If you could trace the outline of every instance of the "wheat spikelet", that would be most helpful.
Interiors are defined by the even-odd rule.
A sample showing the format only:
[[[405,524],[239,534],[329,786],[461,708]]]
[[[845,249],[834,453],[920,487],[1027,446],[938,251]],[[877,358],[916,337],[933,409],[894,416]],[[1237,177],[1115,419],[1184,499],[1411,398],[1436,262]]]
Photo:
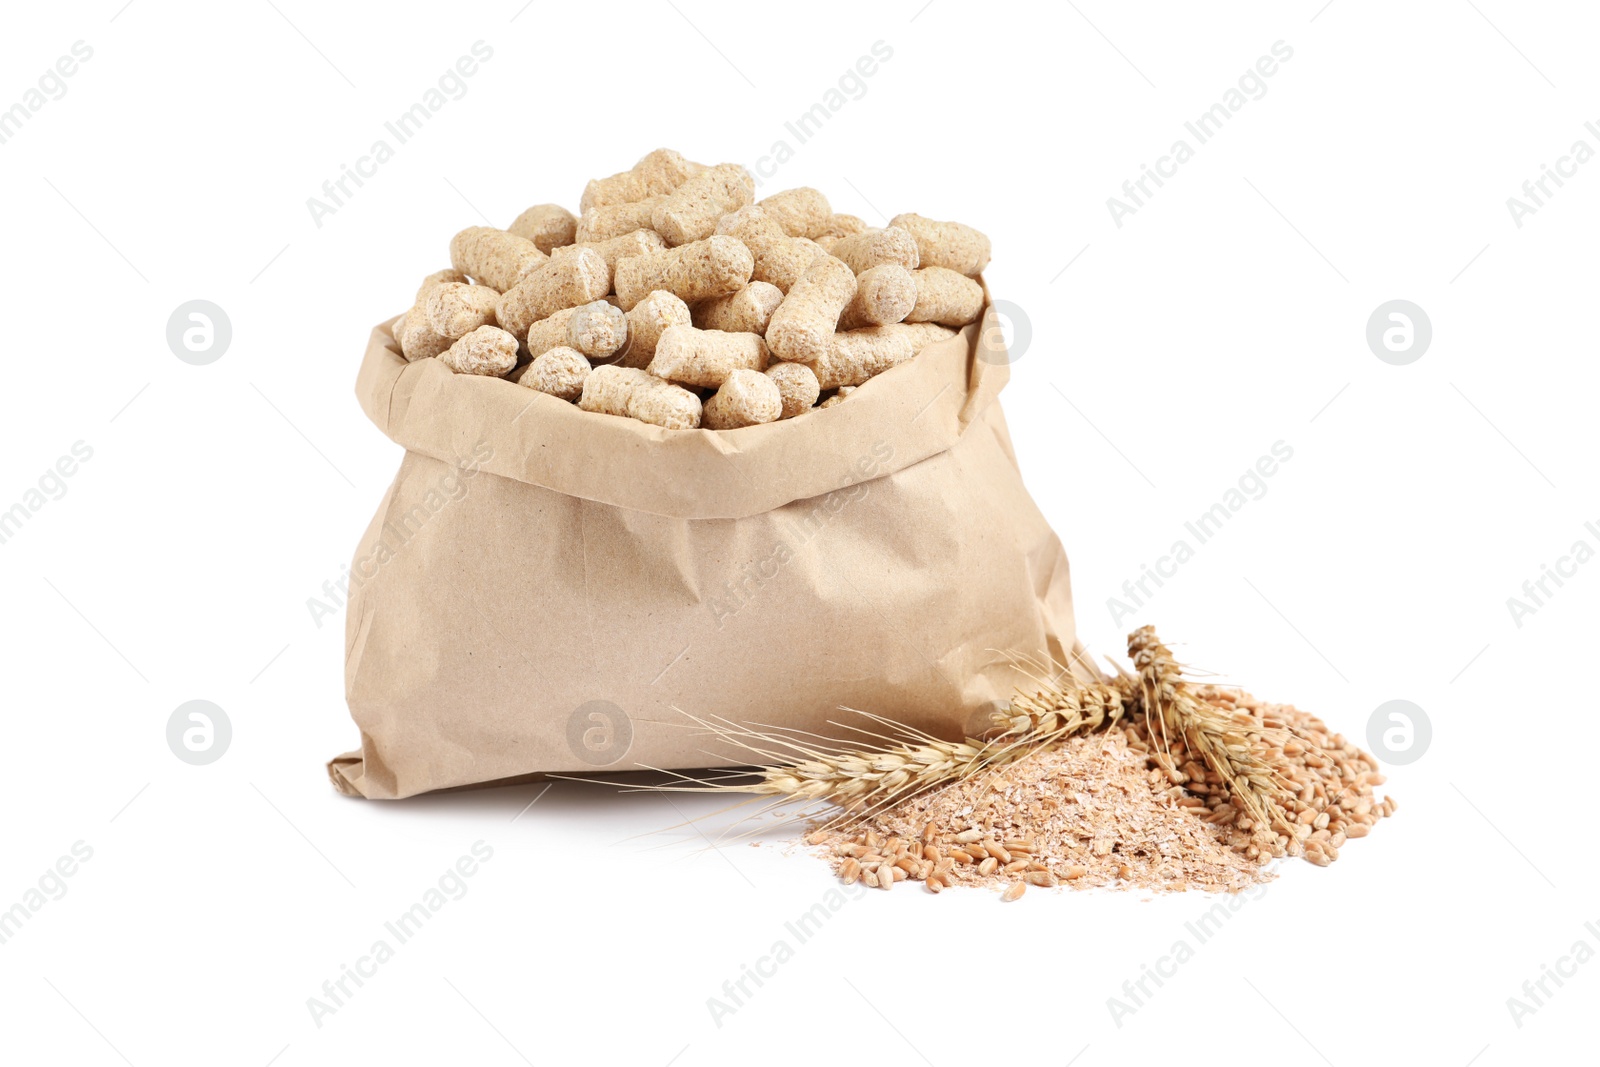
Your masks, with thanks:
[[[1234,800],[1262,831],[1275,825],[1293,837],[1293,830],[1282,813],[1287,794],[1277,778],[1268,754],[1275,745],[1279,750],[1286,739],[1244,713],[1230,711],[1200,698],[1183,676],[1183,670],[1149,625],[1128,636],[1128,654],[1138,672],[1140,697],[1152,746],[1168,771],[1175,769],[1170,750],[1172,737],[1177,737],[1225,782]]]
[[[879,734],[856,727],[845,728],[877,738],[883,744],[872,749],[852,749],[846,743],[817,738],[794,731],[755,728],[726,721],[691,718],[717,740],[755,757],[759,766],[751,779],[725,783],[701,783],[705,791],[747,793],[810,802],[822,802],[852,811],[877,808],[949,781],[961,779],[983,768],[985,744],[980,741],[947,742],[904,725],[864,712],[862,716],[885,727],[891,733]]]
[[[879,748],[860,749],[787,731],[754,729],[722,720],[693,719],[717,739],[757,757],[761,765],[749,782],[705,783],[707,791],[748,793],[832,804],[852,816],[864,816],[922,792],[1003,766],[1076,733],[1097,729],[1121,718],[1128,698],[1116,685],[1074,682],[1064,685],[1046,684],[1031,694],[1019,691],[1008,707],[994,712],[983,737],[950,743],[904,724],[864,712],[859,713],[889,731],[881,734],[855,727],[845,727],[883,742]]]
[[[1080,732],[1091,731],[1120,720],[1133,695],[1124,683],[1075,683],[1065,687],[1048,683],[1030,695],[1018,690],[1007,711],[998,711],[991,717],[996,727],[987,736],[993,739],[1014,736],[1034,744],[1043,743]]]

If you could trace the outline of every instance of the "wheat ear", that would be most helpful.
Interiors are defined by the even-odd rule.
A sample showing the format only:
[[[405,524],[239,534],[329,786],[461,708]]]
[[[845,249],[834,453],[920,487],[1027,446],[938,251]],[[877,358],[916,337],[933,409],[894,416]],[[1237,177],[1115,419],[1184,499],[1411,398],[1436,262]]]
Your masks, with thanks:
[[[717,739],[759,758],[762,767],[746,782],[706,783],[707,791],[742,792],[827,803],[860,817],[934,788],[1008,764],[1073,734],[1089,731],[1120,719],[1128,699],[1115,685],[1074,683],[1066,685],[1047,684],[1031,694],[1018,693],[1007,709],[995,711],[982,737],[951,743],[904,724],[864,712],[859,713],[885,730],[882,734],[857,727],[844,727],[882,741],[881,747],[861,749],[792,732],[754,729],[720,720],[694,720]]]
[[[1177,737],[1224,781],[1236,803],[1263,830],[1276,825],[1293,838],[1293,831],[1282,813],[1287,794],[1275,776],[1268,753],[1275,743],[1280,749],[1285,740],[1244,712],[1233,712],[1201,699],[1184,678],[1182,668],[1149,625],[1128,636],[1128,655],[1134,664],[1152,749],[1170,772],[1176,770],[1170,751],[1171,737]]]

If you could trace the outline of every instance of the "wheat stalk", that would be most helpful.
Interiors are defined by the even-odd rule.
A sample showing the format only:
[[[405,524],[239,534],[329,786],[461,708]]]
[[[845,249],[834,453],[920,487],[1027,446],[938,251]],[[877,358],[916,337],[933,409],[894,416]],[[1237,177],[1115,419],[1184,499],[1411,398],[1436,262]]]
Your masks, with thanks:
[[[863,749],[793,731],[753,728],[722,720],[691,719],[718,740],[756,757],[761,765],[751,780],[729,783],[699,783],[705,791],[747,793],[831,804],[858,818],[919,794],[1005,765],[1076,733],[1090,731],[1121,719],[1126,702],[1126,686],[1073,682],[1066,685],[1047,683],[1032,693],[1019,692],[1006,709],[995,711],[982,737],[950,742],[904,724],[865,712],[858,713],[885,729],[884,733],[836,723],[832,724],[877,739],[879,747]]]
[[[1128,654],[1136,669],[1142,707],[1153,750],[1169,771],[1175,770],[1170,743],[1175,735],[1224,781],[1238,807],[1242,808],[1262,830],[1276,825],[1294,840],[1294,833],[1282,811],[1288,795],[1277,779],[1268,753],[1274,744],[1281,750],[1284,738],[1243,712],[1232,712],[1200,698],[1184,678],[1183,670],[1149,625],[1128,636]]]

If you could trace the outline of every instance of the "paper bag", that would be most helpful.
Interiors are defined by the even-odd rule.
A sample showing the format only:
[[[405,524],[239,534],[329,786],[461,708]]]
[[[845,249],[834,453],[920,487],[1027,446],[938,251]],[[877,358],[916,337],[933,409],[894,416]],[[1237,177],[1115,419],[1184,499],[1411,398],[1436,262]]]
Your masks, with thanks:
[[[982,321],[864,384],[842,404],[777,423],[729,431],[671,430],[593,412],[500,379],[455,374],[434,358],[407,364],[386,327],[374,329],[357,381],[360,403],[379,429],[408,451],[354,556],[347,621],[346,696],[362,745],[328,764],[332,782],[344,794],[381,799],[549,773],[577,774],[727,764],[683,713],[840,735],[841,706],[888,716],[950,740],[965,736],[1023,680],[1006,653],[1048,656],[1089,677],[1076,642],[1066,553],[1023,486],[997,396],[1009,373],[1000,322],[988,307]]]

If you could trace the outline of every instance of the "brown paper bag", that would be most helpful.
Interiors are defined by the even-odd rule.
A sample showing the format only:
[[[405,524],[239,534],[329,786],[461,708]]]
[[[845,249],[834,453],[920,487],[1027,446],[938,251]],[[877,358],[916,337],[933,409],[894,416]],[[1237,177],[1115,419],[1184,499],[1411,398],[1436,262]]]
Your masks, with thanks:
[[[1066,555],[1022,484],[997,396],[1009,373],[1002,332],[991,308],[982,321],[861,386],[845,403],[787,421],[726,432],[674,431],[591,412],[499,379],[453,374],[435,359],[406,364],[386,327],[374,329],[356,386],[364,411],[408,453],[355,554],[347,623],[346,699],[361,733],[361,748],[330,761],[329,776],[341,792],[380,800],[531,775],[726,765],[681,712],[839,735],[840,706],[882,714],[951,740],[963,736],[1022,680],[1004,652],[1046,655],[1091,674],[1076,644]]]

